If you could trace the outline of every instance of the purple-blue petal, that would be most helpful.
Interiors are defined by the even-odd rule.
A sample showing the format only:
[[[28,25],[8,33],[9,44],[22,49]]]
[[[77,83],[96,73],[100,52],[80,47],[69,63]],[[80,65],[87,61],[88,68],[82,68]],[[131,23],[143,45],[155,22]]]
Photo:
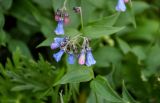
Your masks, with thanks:
[[[60,61],[63,54],[64,54],[64,50],[60,50],[60,51],[54,54],[53,55],[54,59],[58,62]]]
[[[88,50],[86,56],[86,65],[89,66],[90,66],[96,63],[96,62],[92,54],[91,50]]]
[[[60,44],[63,40],[64,42],[64,38],[56,37],[55,36],[54,41],[55,43],[59,43]]]
[[[118,5],[117,3],[116,10],[118,11],[122,11],[122,12],[126,11],[126,7],[124,1],[125,0],[118,0]]]
[[[58,35],[63,35],[64,34],[63,23],[64,25],[63,20],[60,20],[59,22],[58,20],[58,24],[55,30],[55,33]]]
[[[74,64],[75,60],[74,58],[74,54],[69,54],[68,59],[67,60],[69,64]]]
[[[51,45],[51,49],[53,50],[58,48],[59,46],[60,48],[60,44],[58,43],[53,42]]]

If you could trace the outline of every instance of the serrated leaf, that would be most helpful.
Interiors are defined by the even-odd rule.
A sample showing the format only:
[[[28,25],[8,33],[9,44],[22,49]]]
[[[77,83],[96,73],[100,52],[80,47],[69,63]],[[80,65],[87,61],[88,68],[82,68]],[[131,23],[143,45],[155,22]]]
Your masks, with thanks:
[[[94,76],[92,68],[83,67],[85,68],[81,69],[83,68],[79,69],[76,69],[65,74],[59,81],[54,84],[54,86],[60,84],[72,83],[76,83],[85,82],[91,80],[93,77],[94,79]]]
[[[109,83],[106,78],[105,78],[101,76],[97,76],[93,81],[92,79],[90,86],[93,91],[98,95],[110,102],[122,103],[123,102],[119,95],[115,92],[109,84]]]
[[[126,42],[119,38],[116,39],[118,43],[120,48],[124,54],[128,53],[131,49],[130,47]]]
[[[123,81],[123,92],[122,93],[123,99],[125,102],[126,103],[137,103],[132,97],[127,90]]]
[[[111,27],[97,26],[87,26],[89,27],[85,27],[83,30],[84,35],[93,39],[102,37],[103,36],[110,35],[119,31],[125,28],[126,27]]]

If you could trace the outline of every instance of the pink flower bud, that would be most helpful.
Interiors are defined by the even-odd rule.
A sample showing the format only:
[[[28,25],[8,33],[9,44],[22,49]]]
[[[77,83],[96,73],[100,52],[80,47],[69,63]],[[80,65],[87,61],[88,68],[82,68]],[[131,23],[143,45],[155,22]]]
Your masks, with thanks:
[[[125,3],[128,3],[130,1],[128,0],[124,0]]]
[[[55,15],[55,21],[59,21],[60,17],[57,15]]]
[[[81,53],[79,58],[78,62],[80,65],[84,65],[85,63],[85,53]]]
[[[64,24],[68,24],[70,22],[69,17],[64,17]]]

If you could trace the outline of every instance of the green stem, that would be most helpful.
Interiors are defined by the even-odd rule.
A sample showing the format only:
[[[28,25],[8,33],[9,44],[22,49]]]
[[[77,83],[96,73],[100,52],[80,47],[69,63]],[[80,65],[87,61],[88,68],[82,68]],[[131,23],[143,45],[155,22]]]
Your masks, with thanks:
[[[66,9],[66,6],[67,0],[65,0],[63,4],[63,9],[67,10]]]
[[[82,31],[83,29],[83,15],[81,7],[79,7],[80,11],[80,13],[81,25]]]

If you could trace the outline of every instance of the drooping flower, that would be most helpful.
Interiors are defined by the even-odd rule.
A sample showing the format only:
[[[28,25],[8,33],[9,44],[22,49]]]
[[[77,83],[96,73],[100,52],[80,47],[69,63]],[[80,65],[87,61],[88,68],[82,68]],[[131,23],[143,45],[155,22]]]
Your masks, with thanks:
[[[64,16],[64,24],[68,24],[70,21],[68,13],[65,13]]]
[[[52,50],[57,49],[60,45],[57,43],[53,42],[50,47],[51,47]]]
[[[125,0],[118,0],[118,5],[117,3],[116,10],[118,11],[122,11],[122,12],[126,11],[126,7],[124,1]]]
[[[90,66],[96,63],[96,62],[92,54],[91,50],[87,50],[86,59],[86,65],[89,66]]]
[[[56,37],[55,39],[54,37],[54,42],[52,43],[50,47],[51,47],[52,50],[56,49],[60,47],[62,41],[63,43],[64,39],[65,38]]]
[[[63,39],[65,38],[56,37],[55,39],[54,37],[54,42],[57,43],[61,44],[60,43],[65,40]]]
[[[85,50],[82,50],[80,55],[79,58],[78,62],[80,65],[84,65],[85,63]]]
[[[128,0],[124,0],[125,3],[128,3],[130,1]]]
[[[60,61],[63,54],[64,54],[64,50],[60,50],[60,51],[54,54],[53,55],[54,59],[58,62]]]
[[[69,64],[74,64],[75,60],[74,58],[74,54],[73,53],[69,53],[68,59],[67,60]]]
[[[62,19],[58,21],[58,24],[55,30],[55,33],[58,35],[63,35],[64,33],[63,25],[64,25],[63,19]]]

